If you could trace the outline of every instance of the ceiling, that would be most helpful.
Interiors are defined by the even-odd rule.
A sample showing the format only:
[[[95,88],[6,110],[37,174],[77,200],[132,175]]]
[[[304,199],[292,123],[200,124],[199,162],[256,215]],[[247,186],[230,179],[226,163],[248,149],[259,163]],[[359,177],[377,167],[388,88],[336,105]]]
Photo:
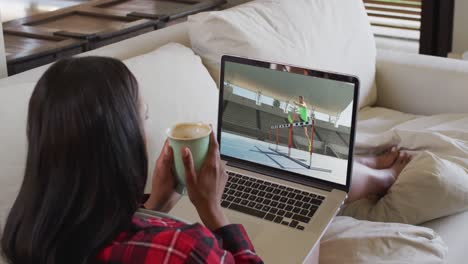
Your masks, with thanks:
[[[337,115],[343,112],[346,108],[353,100],[354,89],[352,84],[324,79],[286,72],[236,63],[228,62],[225,66],[225,81],[241,88],[247,89],[273,98],[281,101],[288,102],[298,101],[298,96],[302,95],[310,109],[314,108],[320,112],[332,115]]]

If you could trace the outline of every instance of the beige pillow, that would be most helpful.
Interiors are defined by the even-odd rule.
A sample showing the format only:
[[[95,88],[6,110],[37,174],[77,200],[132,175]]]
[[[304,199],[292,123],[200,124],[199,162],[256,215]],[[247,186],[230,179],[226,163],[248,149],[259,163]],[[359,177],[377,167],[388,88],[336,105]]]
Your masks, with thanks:
[[[375,42],[362,0],[257,0],[225,10],[202,13],[189,17],[189,33],[192,46],[195,52],[201,56],[214,79],[218,80],[221,56],[227,54],[298,65],[316,69],[320,69],[357,75],[361,84],[359,107],[371,105],[375,102],[377,93],[375,86],[376,51]]]
[[[166,137],[166,129],[179,122],[200,121],[213,124],[216,129],[218,110],[218,91],[215,83],[202,63],[200,58],[190,49],[180,44],[172,43],[161,47],[152,52],[125,60],[124,62],[136,77],[138,81],[143,99],[148,105],[149,111],[149,120],[145,121],[146,127],[150,172],[147,183],[150,183],[155,161],[159,155]],[[150,191],[150,184],[148,184],[146,191]]]
[[[407,263],[416,264],[426,264],[445,263],[448,251],[447,247],[438,234],[428,228],[414,226],[405,224],[387,223],[381,223],[357,220],[350,217],[337,217],[330,226],[321,241],[320,246],[320,264],[333,264],[337,263],[356,264],[380,263],[395,264]]]
[[[400,175],[395,183],[386,195],[380,199],[376,198],[364,199],[353,203],[349,205],[342,211],[342,215],[373,221],[394,222],[413,224],[420,224],[441,217],[468,210],[468,159],[449,155],[435,154],[428,151],[419,154],[411,161]]]

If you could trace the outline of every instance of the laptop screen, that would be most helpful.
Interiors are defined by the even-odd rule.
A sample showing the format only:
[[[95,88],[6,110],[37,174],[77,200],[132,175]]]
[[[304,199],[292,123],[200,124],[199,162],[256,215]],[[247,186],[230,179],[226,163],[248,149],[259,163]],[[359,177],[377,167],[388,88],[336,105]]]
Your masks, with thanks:
[[[223,156],[258,164],[279,170],[340,185],[347,185],[348,163],[353,142],[354,104],[357,81],[352,77],[310,70],[296,67],[237,58],[237,60],[223,60],[221,121],[220,150]]]

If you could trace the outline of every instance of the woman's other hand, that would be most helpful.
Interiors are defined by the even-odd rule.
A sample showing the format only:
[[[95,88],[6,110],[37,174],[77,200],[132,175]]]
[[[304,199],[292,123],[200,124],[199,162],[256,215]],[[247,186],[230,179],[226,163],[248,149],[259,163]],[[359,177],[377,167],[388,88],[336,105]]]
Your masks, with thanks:
[[[187,190],[189,198],[196,208],[201,219],[207,228],[211,230],[215,230],[229,224],[220,204],[225,185],[227,181],[228,177],[225,171],[224,165],[221,160],[219,150],[219,146],[213,132],[210,134],[210,145],[206,159],[199,172],[195,171],[192,155],[188,147],[182,150],[185,169]]]
[[[162,150],[158,159],[153,173],[152,182],[152,188],[150,196],[143,206],[148,209],[162,212],[166,212],[170,211],[180,198],[179,194],[175,192],[176,185],[177,183],[173,171],[173,164],[174,162],[172,149],[169,145],[168,140],[166,140]]]

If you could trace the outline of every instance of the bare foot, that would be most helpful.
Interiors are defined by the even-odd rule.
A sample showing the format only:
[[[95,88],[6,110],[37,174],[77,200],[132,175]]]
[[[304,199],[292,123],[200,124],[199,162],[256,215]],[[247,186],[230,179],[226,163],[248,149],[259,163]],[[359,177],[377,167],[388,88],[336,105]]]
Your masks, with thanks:
[[[369,157],[356,157],[356,162],[358,162],[364,165],[374,169],[386,169],[391,167],[395,162],[400,153],[396,146],[393,146],[393,147],[387,150],[383,153],[377,156]]]
[[[410,154],[401,151],[395,159],[390,167],[381,170],[372,168],[363,164],[359,163],[354,164],[353,171],[353,178],[347,202],[348,203],[368,197],[369,195],[381,197],[385,195],[408,163],[410,162],[411,158]]]
[[[400,174],[406,166],[411,160],[411,156],[405,152],[401,152],[391,167],[386,169],[380,170],[376,174],[377,178],[376,184],[378,195],[384,195],[388,190],[394,183]]]
[[[391,168],[387,169],[393,177],[395,179],[399,176],[402,171],[411,160],[411,155],[405,152],[401,152],[399,156],[396,160]]]

